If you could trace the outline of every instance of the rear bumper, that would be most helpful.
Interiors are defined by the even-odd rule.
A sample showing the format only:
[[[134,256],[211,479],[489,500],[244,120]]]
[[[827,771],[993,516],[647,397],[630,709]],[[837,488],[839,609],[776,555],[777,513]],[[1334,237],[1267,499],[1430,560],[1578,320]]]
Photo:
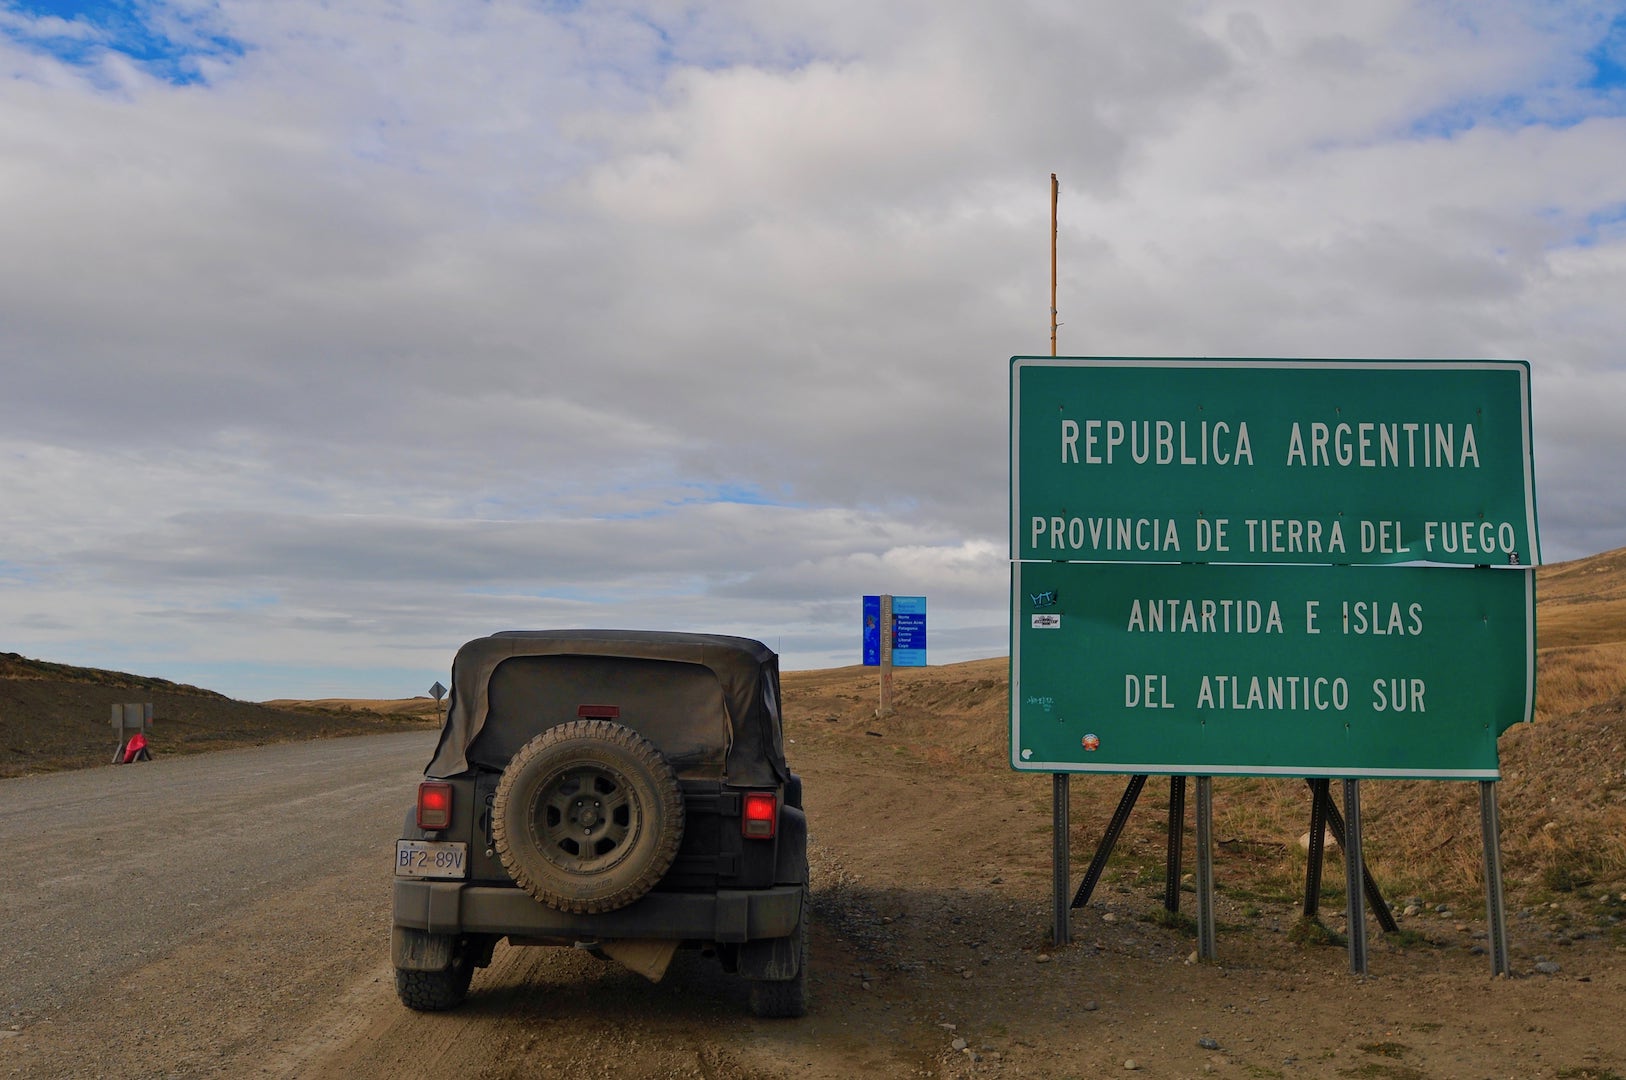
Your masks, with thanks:
[[[793,933],[801,913],[803,886],[789,885],[753,890],[728,890],[717,893],[651,893],[625,908],[599,914],[573,914],[546,907],[519,888],[397,878],[394,883],[393,925],[439,934],[480,933],[542,938],[597,939],[659,939],[728,943],[785,937]]]

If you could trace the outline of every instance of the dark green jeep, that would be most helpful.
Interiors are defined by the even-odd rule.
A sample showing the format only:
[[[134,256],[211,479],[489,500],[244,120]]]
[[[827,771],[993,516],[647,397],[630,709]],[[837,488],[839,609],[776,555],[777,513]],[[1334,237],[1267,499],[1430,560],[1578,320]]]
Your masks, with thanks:
[[[759,1016],[801,1016],[806,1010],[808,938],[807,828],[799,779],[784,757],[777,655],[756,640],[718,635],[638,631],[569,630],[501,633],[466,643],[454,659],[449,709],[439,743],[396,846],[392,946],[399,997],[414,1010],[449,1010],[465,1000],[474,968],[489,965],[495,944],[577,946],[607,955],[658,981],[678,947],[698,947],[749,980],[752,1010]]]

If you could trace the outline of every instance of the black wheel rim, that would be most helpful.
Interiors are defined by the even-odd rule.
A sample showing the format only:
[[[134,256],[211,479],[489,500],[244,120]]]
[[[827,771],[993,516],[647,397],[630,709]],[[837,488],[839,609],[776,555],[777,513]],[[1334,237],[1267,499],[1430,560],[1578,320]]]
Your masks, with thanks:
[[[625,774],[601,764],[584,763],[564,767],[553,772],[540,785],[530,807],[529,832],[538,850],[551,863],[567,873],[586,874],[601,872],[615,866],[630,852],[641,830],[641,809],[633,786]]]

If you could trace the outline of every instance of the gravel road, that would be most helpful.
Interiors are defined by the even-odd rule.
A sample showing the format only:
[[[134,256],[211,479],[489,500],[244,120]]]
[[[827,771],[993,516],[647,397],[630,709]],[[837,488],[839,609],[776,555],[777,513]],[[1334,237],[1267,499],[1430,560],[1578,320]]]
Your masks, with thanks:
[[[388,844],[397,833],[412,785],[433,750],[433,731],[315,741],[0,781],[0,847],[16,873],[0,878],[0,906],[17,932],[0,939],[0,1028],[45,1035],[122,1016],[136,1022],[136,1037],[174,1017],[174,1004],[198,990],[183,978],[159,991],[144,1014],[128,1017],[132,1001],[99,1001],[133,976],[239,925],[250,911],[287,930],[291,956],[329,939],[335,927],[318,916],[339,909],[347,932],[356,920],[352,901],[387,926]],[[85,1076],[101,1070],[107,1048],[54,1045],[55,1060],[29,1062],[28,1072]],[[0,1041],[0,1065],[38,1040],[13,1035]],[[330,886],[332,903],[306,908],[305,894],[318,882]],[[373,962],[386,957],[376,922],[364,937]]]
[[[791,1078],[1153,1076],[1577,1078],[1623,1075],[1626,1051],[1617,1016],[1626,994],[1626,955],[1604,936],[1577,935],[1554,947],[1526,924],[1514,944],[1519,969],[1531,971],[1531,950],[1555,953],[1550,974],[1491,980],[1470,927],[1419,917],[1412,941],[1374,941],[1373,978],[1351,978],[1342,951],[1290,945],[1291,902],[1220,896],[1220,964],[1192,964],[1190,933],[1154,922],[1161,887],[1111,886],[1074,917],[1074,944],[1048,947],[1048,787],[982,758],[927,766],[870,732],[820,721],[793,730],[793,759],[807,780],[814,906],[812,1012],[802,1021],[761,1021],[748,1015],[745,986],[700,956],[682,953],[660,985],[573,950],[500,947],[463,1008],[441,1015],[414,1014],[395,1000],[388,948],[391,843],[435,734],[420,732],[293,744],[0,782],[0,848],[15,871],[0,882],[0,905],[13,932],[0,937],[0,1077],[458,1078],[593,1077]]]

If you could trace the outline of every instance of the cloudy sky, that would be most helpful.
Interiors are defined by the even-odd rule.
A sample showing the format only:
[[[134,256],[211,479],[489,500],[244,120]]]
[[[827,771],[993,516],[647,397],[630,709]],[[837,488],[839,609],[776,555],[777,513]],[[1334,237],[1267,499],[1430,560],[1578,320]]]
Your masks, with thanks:
[[[413,695],[445,675],[459,642],[499,628],[570,626],[693,628],[761,637],[794,669],[857,663],[862,594],[927,595],[932,663],[1006,652],[1008,357],[1049,352],[1049,175],[1061,177],[1060,351],[1069,355],[1524,357],[1532,363],[1538,501],[1548,562],[1626,546],[1626,19],[1616,3],[1017,0],[735,0],[343,0],[0,1],[0,651],[192,681],[240,697]]]

